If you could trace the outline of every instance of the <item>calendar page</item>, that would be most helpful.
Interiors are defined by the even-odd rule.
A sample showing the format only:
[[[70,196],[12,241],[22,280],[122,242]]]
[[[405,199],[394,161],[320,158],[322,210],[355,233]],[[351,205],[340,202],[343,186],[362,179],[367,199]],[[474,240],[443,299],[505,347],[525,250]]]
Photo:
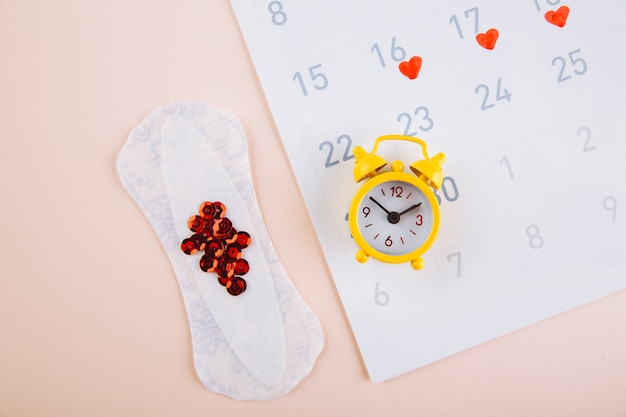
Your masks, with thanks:
[[[596,299],[626,288],[626,95],[626,3],[622,0],[583,1],[579,0],[370,1],[344,0],[231,0],[337,288],[371,379],[377,382],[402,374]],[[356,261],[357,246],[348,227],[348,210],[353,196],[363,184],[353,182],[354,148],[359,145],[369,152],[379,135],[398,134],[419,137],[427,143],[430,154],[446,153],[443,183],[436,196],[442,213],[438,238],[424,257],[424,268],[416,272],[408,263],[390,264],[371,259],[363,264]],[[409,142],[384,142],[376,153],[390,162],[400,160],[407,166],[421,157],[420,148]]]

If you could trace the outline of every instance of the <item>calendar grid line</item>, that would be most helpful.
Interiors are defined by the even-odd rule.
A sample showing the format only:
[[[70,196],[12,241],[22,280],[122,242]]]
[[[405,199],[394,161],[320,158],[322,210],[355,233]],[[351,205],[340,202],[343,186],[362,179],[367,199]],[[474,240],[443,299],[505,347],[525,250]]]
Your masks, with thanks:
[[[566,151],[570,156],[571,160],[574,162],[580,183],[585,191],[585,195],[583,203],[588,206],[589,211],[593,212],[590,201],[588,199],[590,191],[587,186],[583,181],[584,175],[571,147],[566,147]],[[549,95],[548,99],[553,107],[554,112],[559,122],[559,129],[564,135],[566,138],[565,129],[566,124],[561,117],[558,111],[558,107],[554,101],[553,97]],[[580,42],[601,36],[601,34],[608,33],[614,29],[606,29],[606,30],[582,39],[578,39],[575,41]],[[592,220],[595,225],[595,230],[600,230],[600,226],[596,217],[592,215]],[[609,252],[605,242],[602,241],[602,245],[604,249],[605,256],[609,259]],[[546,73],[545,69],[542,73],[544,83],[549,83],[546,77]],[[607,114],[607,109],[602,109],[595,113]],[[558,48],[554,48],[550,51],[554,52]],[[553,210],[559,209],[557,207]]]
[[[438,275],[439,280],[443,283],[445,290],[448,301],[449,300],[454,316],[455,322],[459,321],[461,316],[458,310],[458,308],[453,302],[453,297],[449,286],[445,279],[445,275],[443,271],[437,256],[435,256],[434,261],[437,267]],[[433,254],[437,255],[438,252],[443,254],[444,249],[437,251],[433,250]]]
[[[420,334],[420,336],[434,337],[436,333],[445,332],[450,328],[462,326],[465,324],[472,324],[477,317],[485,316],[489,314],[489,312],[478,313],[476,316],[469,316],[458,320],[448,326],[442,327],[431,332]],[[521,297],[510,304],[524,304],[533,300],[536,295],[535,292],[531,295]],[[594,272],[587,272],[573,279],[575,281],[582,281],[591,276]],[[553,292],[561,287],[566,287],[572,283],[570,282],[565,282],[549,288],[548,290]],[[597,272],[601,272],[612,269],[612,266],[605,266],[596,271]],[[398,343],[398,346],[406,344],[407,345],[411,344],[411,341],[408,340]],[[507,307],[507,304],[502,304],[495,307],[495,309],[500,309],[503,307]],[[468,350],[476,346],[471,346],[463,350],[464,351]],[[565,313],[565,311],[561,311],[557,314]],[[501,336],[495,336],[492,340]]]
[[[551,127],[547,129],[526,137],[521,141],[505,145],[501,148],[488,151],[484,151],[486,155],[491,155],[505,151],[520,145],[537,139],[543,136],[551,134],[565,129],[569,127],[580,125],[580,122],[588,121],[600,116],[622,108],[626,109],[626,103],[621,103],[606,109],[600,110],[590,114],[587,118],[574,122],[565,123],[561,122],[559,126]]]
[[[624,36],[626,5],[616,1],[571,4],[571,17],[562,29],[548,23],[543,14],[555,6],[546,0],[522,1],[504,4],[489,0],[436,4],[436,10],[420,0],[404,8],[398,4],[376,5],[350,1],[311,3],[272,1],[231,0],[281,137],[370,378],[378,382],[455,354],[626,287],[617,277],[626,272],[626,224],[621,215],[622,202],[626,199],[626,165],[621,160],[624,154],[626,87],[619,76],[626,46],[617,40]],[[391,132],[421,136],[432,150],[448,154],[443,170],[444,181],[437,195],[442,216],[439,236],[425,256],[424,270],[415,271],[405,264],[390,265],[373,260],[360,265],[356,260],[357,245],[351,237],[345,214],[352,195],[361,187],[352,180],[352,151],[358,144],[368,150],[377,136]],[[385,159],[398,158],[407,165],[414,150],[399,142],[380,150]],[[397,66],[413,56],[423,57],[423,66],[415,79],[408,79]],[[474,36],[495,27],[501,35],[492,51],[481,47]],[[603,18],[599,6],[611,11]]]
[[[507,226],[508,231],[514,236],[514,228],[510,213],[509,213],[502,195],[498,194],[500,204],[504,209],[504,211],[508,225]],[[483,156],[487,154],[484,143],[484,139],[480,138],[480,133],[479,128],[474,120],[472,120],[473,128],[477,135],[478,144],[480,144]],[[467,112],[471,115],[471,108],[470,104],[467,100],[466,96],[462,95],[463,101]],[[524,264],[525,275],[530,278],[531,274],[526,264]],[[534,293],[536,293],[536,289],[531,279],[528,280]],[[490,164],[489,165],[490,175],[495,179],[495,174]],[[516,241],[517,247],[516,246],[517,253],[521,253],[521,248],[520,243]],[[457,68],[454,66],[454,70],[457,74],[457,79],[460,79]],[[453,52],[449,48],[445,48],[447,53],[450,54]],[[474,236],[471,240],[475,240],[478,236]]]

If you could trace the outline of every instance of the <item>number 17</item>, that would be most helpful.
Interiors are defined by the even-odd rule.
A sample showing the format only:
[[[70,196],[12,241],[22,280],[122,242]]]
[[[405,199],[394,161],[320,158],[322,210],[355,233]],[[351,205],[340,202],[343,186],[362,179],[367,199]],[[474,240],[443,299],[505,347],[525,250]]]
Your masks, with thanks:
[[[470,14],[474,14],[474,34],[477,34],[479,30],[479,11],[478,7],[473,7],[473,8],[465,10],[464,13],[465,18],[469,18]],[[457,30],[460,39],[465,39],[457,17],[456,15],[452,15],[449,21],[450,24],[454,24]]]

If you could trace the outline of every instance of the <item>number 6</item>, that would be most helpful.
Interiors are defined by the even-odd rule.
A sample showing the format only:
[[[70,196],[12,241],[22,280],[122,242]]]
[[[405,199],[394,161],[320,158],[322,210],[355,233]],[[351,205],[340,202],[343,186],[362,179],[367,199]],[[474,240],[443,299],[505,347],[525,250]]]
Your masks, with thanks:
[[[388,293],[384,291],[380,290],[380,283],[381,282],[377,281],[375,287],[375,289],[374,300],[377,305],[382,307],[386,306],[389,302],[390,301],[390,297]]]

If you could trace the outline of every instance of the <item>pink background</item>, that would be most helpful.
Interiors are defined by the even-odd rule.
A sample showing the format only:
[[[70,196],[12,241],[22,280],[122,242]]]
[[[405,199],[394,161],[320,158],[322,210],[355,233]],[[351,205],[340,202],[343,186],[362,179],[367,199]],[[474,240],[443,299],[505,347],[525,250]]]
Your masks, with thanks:
[[[380,384],[370,383],[293,175],[228,0],[154,0],[64,1],[0,0],[0,176],[1,180],[0,227],[0,417],[39,416],[318,416],[341,415],[370,416],[626,416],[626,291]],[[238,402],[205,390],[194,372],[189,330],[182,297],[167,258],[147,220],[123,188],[116,174],[115,159],[130,130],[154,107],[174,100],[203,101],[235,113],[248,133],[252,171],[264,218],[277,250],[297,289],[320,319],[327,343],[311,375],[286,397],[266,402]]]

